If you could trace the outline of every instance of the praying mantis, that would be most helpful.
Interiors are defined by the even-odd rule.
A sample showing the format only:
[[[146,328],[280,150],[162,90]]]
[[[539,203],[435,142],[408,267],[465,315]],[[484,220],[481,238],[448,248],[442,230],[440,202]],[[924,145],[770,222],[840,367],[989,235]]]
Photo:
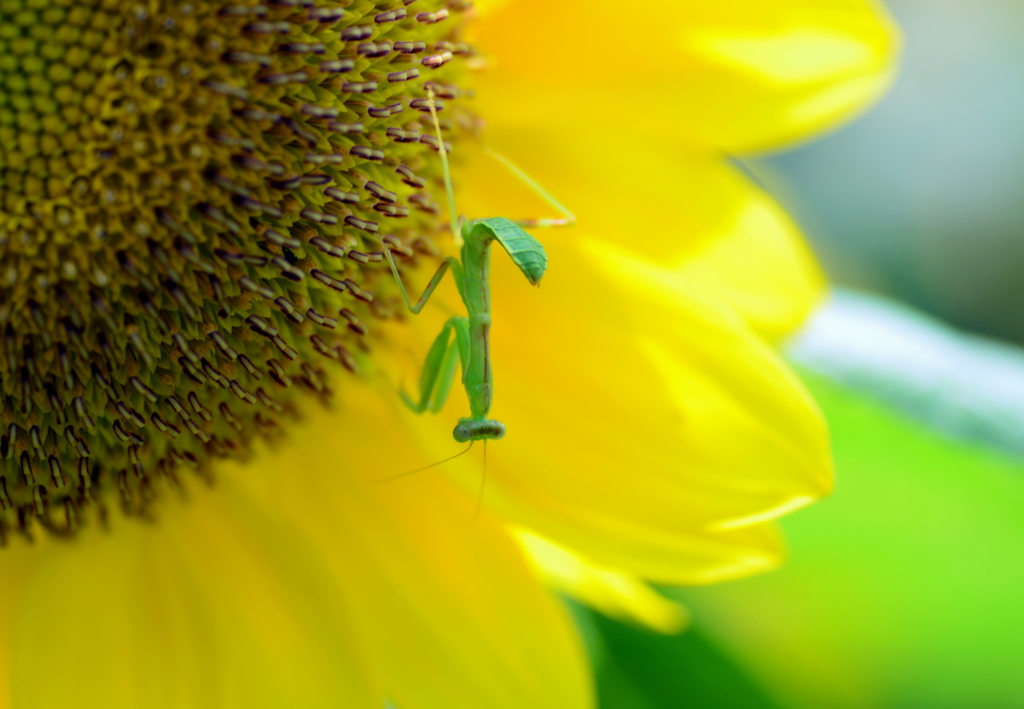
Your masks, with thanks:
[[[415,305],[411,301],[388,245],[382,241],[384,252],[405,303],[413,314],[419,314],[447,272],[451,271],[468,314],[448,319],[427,353],[419,384],[419,399],[415,400],[402,390],[401,395],[405,404],[417,414],[440,411],[450,394],[457,365],[461,364],[463,385],[470,407],[470,416],[460,418],[453,431],[453,438],[460,443],[501,439],[506,431],[504,424],[488,417],[493,399],[493,382],[489,339],[491,323],[489,275],[491,245],[497,241],[532,285],[538,285],[546,270],[547,256],[542,244],[523,228],[561,227],[575,223],[575,216],[513,163],[493,151],[488,152],[563,216],[561,218],[512,220],[502,217],[471,219],[457,215],[449,166],[433,92],[428,86],[428,104],[438,142],[453,233],[461,244],[461,258],[448,257],[441,263]]]

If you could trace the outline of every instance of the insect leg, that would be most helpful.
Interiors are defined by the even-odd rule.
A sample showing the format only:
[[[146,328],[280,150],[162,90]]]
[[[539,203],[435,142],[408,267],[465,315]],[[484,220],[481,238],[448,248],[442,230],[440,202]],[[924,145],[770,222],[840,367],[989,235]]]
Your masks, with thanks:
[[[420,379],[419,401],[414,401],[405,391],[401,392],[402,399],[410,409],[419,414],[428,410],[434,414],[442,408],[448,397],[454,380],[455,371],[461,359],[464,367],[468,357],[468,324],[466,318],[454,317],[447,321],[428,352]],[[454,331],[455,336],[453,341],[452,335]]]
[[[452,267],[461,291],[461,269],[458,260],[452,257],[446,258],[435,273],[418,302],[414,306],[408,295],[392,254],[386,243],[381,240],[385,255],[398,285],[404,300],[411,311],[415,314],[419,313],[440,282],[448,268]],[[451,226],[457,245],[461,246],[461,226],[464,220],[457,216],[454,199],[454,194],[444,141],[437,115],[433,89],[428,85],[427,90],[429,100],[428,104],[438,139],[451,222]]]
[[[576,223],[576,216],[564,206],[521,168],[506,157],[489,147],[485,147],[486,152],[499,162],[553,208],[563,216],[559,218],[545,218],[510,220],[518,226],[526,228],[540,228],[570,226]]]
[[[440,265],[428,284],[423,293],[414,306],[409,297],[403,281],[390,250],[385,242],[381,240],[385,256],[388,262],[403,298],[412,313],[418,315],[440,283],[447,270],[454,265],[455,277],[459,279],[461,271],[458,260],[453,257],[446,258]]]

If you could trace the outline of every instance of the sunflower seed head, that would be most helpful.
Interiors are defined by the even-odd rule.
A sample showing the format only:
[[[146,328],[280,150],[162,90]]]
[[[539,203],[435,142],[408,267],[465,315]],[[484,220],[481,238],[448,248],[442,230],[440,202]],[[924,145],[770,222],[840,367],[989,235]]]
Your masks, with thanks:
[[[431,241],[441,230],[435,196],[441,178],[428,114],[422,113],[429,80],[450,141],[473,125],[460,84],[473,49],[460,41],[467,4],[417,0],[324,3],[319,0],[274,0],[264,5],[164,0],[0,0],[0,419],[0,540],[12,529],[31,537],[33,521],[54,534],[69,535],[113,504],[129,514],[148,515],[161,488],[179,485],[179,467],[207,474],[211,457],[247,455],[255,436],[275,437],[295,414],[301,395],[324,398],[367,358],[374,322],[391,310],[374,299],[375,285],[391,276],[382,264],[380,238],[415,265],[415,250],[436,253]]]

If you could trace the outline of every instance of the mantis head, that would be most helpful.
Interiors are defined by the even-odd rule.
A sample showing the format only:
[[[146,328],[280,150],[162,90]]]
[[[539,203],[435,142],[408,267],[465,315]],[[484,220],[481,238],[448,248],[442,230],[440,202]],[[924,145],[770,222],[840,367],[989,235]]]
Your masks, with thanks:
[[[461,443],[469,441],[484,440],[497,440],[504,437],[506,430],[504,424],[496,420],[476,420],[462,417],[453,431],[453,436],[457,442]]]

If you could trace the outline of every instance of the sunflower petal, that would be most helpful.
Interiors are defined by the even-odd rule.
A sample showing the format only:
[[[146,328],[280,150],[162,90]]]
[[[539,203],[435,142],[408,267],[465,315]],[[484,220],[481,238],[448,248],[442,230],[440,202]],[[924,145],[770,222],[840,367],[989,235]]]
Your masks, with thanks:
[[[551,587],[613,618],[635,622],[662,633],[676,633],[685,628],[689,621],[689,613],[682,605],[662,596],[641,580],[630,574],[596,566],[575,553],[535,534],[520,530],[516,536],[529,558]]]
[[[475,10],[481,15],[485,15],[494,11],[498,8],[510,1],[508,0],[475,0],[473,5]]]
[[[894,59],[899,42],[897,28],[878,4],[856,0],[807,1],[797,0],[769,4],[736,0],[724,3],[702,4],[681,34],[679,42],[686,66],[685,77],[666,86],[666,92],[677,97],[681,105],[701,105],[704,109],[687,114],[684,123],[690,130],[731,153],[773,148],[818,133],[833,126],[878,100],[894,79]]]
[[[799,230],[782,208],[737,169],[708,154],[674,151],[644,144],[618,154],[593,150],[598,137],[584,131],[552,126],[513,137],[511,131],[495,130],[494,141],[547,189],[579,214],[579,225],[565,231],[537,233],[543,242],[600,238],[654,262],[668,265],[697,289],[730,305],[759,333],[774,338],[795,330],[822,296],[825,281]],[[465,172],[458,192],[459,206],[475,215],[501,214],[512,217],[535,217],[553,212],[495,160],[466,147],[472,170]],[[578,167],[571,174],[560,169],[565,161]]]
[[[378,707],[382,701],[335,586],[307,545],[232,493],[227,481],[214,492],[197,491],[188,507],[169,505],[158,526],[121,523],[108,535],[92,529],[73,543],[41,549],[31,574],[17,596],[13,637],[13,706],[22,709],[63,706],[117,708],[124,707]]]
[[[11,638],[16,614],[12,612],[23,584],[30,571],[38,549],[20,543],[21,539],[14,543],[0,549],[0,608],[5,609],[0,615],[0,709],[8,709],[11,705],[11,679],[12,656]],[[46,545],[50,540],[41,540],[39,546]]]
[[[770,3],[745,0],[714,2],[660,0],[644,3],[640,12],[627,13],[617,0],[551,2],[522,0],[490,11],[477,29],[480,43],[501,59],[496,71],[482,81],[482,96],[490,96],[498,110],[485,112],[495,121],[527,119],[525,102],[516,100],[526,89],[544,105],[544,119],[602,124],[611,136],[655,130],[661,137],[712,145],[733,152],[772,147],[822,131],[876,100],[892,80],[894,58],[899,42],[897,29],[878,4],[864,0],[782,0]],[[580,65],[581,42],[595,54],[600,72]],[[527,103],[536,116],[536,100]]]
[[[701,252],[683,263],[675,270],[678,278],[684,278],[703,292],[716,296],[738,313],[757,332],[769,338],[779,338],[797,329],[825,294],[825,280],[814,258],[795,225],[775,202],[752,187],[749,196],[738,209],[736,221],[728,232],[709,242]]]
[[[360,414],[337,417],[313,412],[285,455],[269,455],[261,465],[248,467],[245,474],[289,481],[285,491],[271,484],[266,491],[291,518],[300,518],[340,581],[345,580],[367,631],[371,653],[391,701],[404,709],[542,708],[581,709],[591,704],[585,657],[564,611],[530,571],[507,531],[484,510],[475,520],[476,499],[453,486],[439,470],[387,479],[430,462],[395,441],[403,436],[402,417],[410,416],[414,425],[426,421],[402,407],[394,391],[381,386],[349,385],[343,394],[344,406]],[[331,453],[344,450],[345,469],[338,469]]]

